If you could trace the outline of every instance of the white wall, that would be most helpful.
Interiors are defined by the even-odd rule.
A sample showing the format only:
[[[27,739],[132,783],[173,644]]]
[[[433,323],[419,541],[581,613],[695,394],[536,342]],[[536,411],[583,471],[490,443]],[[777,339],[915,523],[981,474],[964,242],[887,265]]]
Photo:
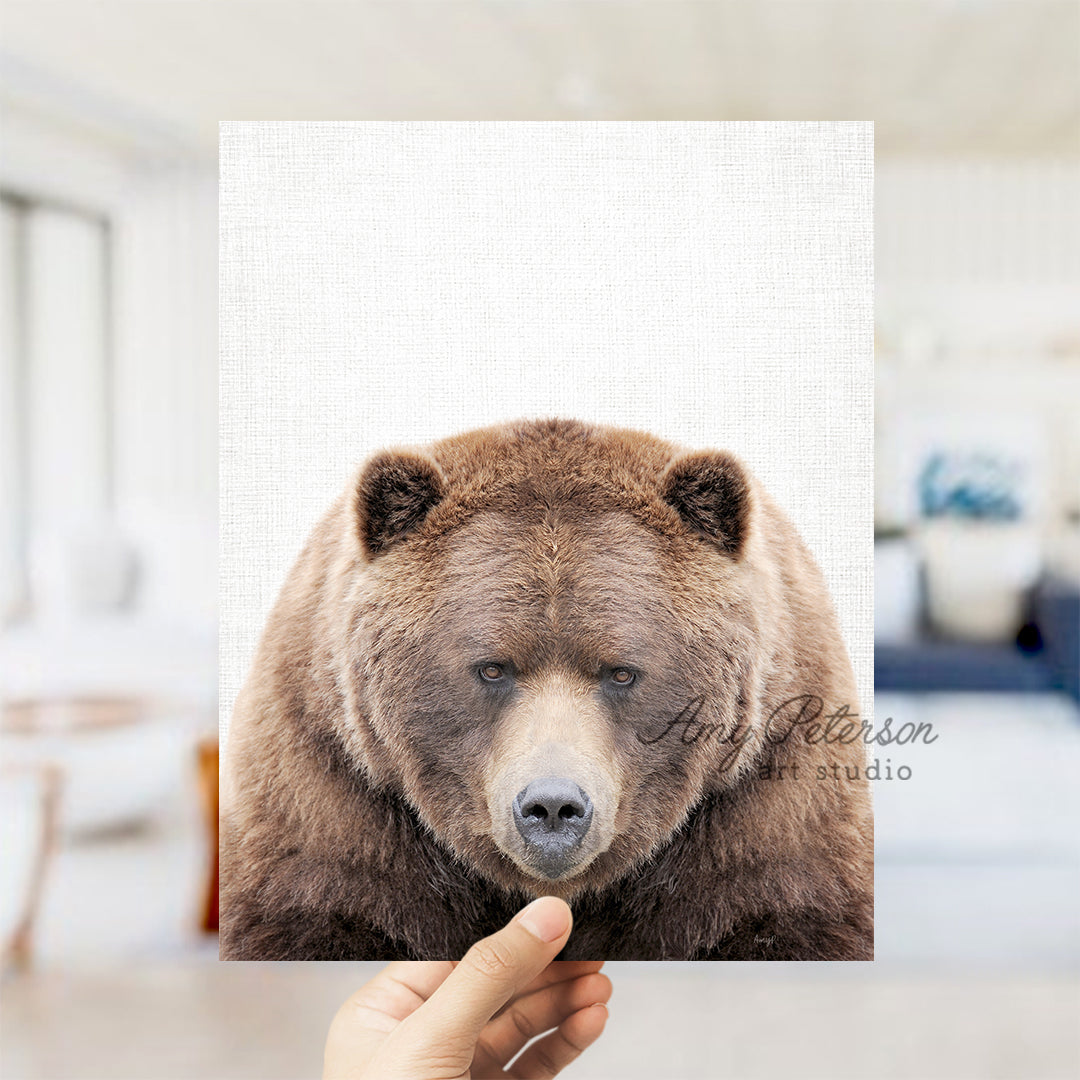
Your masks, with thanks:
[[[1080,166],[1075,160],[1022,160],[989,158],[982,160],[889,160],[879,163],[875,183],[876,209],[875,261],[878,317],[884,347],[896,347],[905,325],[917,320],[937,335],[944,350],[963,355],[972,351],[991,354],[1070,350],[1074,364],[1080,359]]]
[[[144,582],[144,602],[163,615],[210,624],[216,622],[217,492],[217,179],[215,170],[183,163],[142,169],[128,197],[117,231],[118,294],[116,388],[117,492],[122,521],[137,539],[148,560]]]
[[[912,514],[910,467],[905,466],[913,426],[981,426],[988,439],[1000,432],[1031,432],[1039,460],[1049,530],[1056,529],[1067,512],[1080,510],[1080,426],[1076,422],[1080,390],[1080,163],[1073,160],[985,160],[977,161],[914,160],[881,162],[876,177],[876,295],[878,328],[877,443],[879,521],[886,526],[905,524]]]
[[[210,163],[77,124],[77,102],[71,116],[42,113],[6,102],[4,154],[0,162],[0,185],[21,194],[75,206],[108,218],[112,234],[113,381],[115,497],[116,521],[138,547],[142,581],[139,604],[161,621],[193,624],[212,634],[216,612],[217,412],[216,167]],[[80,434],[104,406],[94,364],[80,363],[78,354],[54,336],[70,333],[83,351],[100,341],[97,327],[53,324],[51,340],[38,337],[30,356],[34,414],[39,417],[31,504],[45,506],[80,498],[79,467],[91,468],[94,450]],[[65,291],[64,279],[75,267],[41,268],[42,295]],[[65,377],[57,364],[74,367]]]

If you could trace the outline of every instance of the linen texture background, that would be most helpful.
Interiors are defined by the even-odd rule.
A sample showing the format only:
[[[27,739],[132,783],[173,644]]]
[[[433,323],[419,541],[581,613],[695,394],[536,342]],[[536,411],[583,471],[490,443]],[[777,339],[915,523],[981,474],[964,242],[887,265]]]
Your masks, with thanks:
[[[640,429],[695,447],[728,448],[742,457],[791,516],[824,571],[854,663],[864,715],[872,708],[873,623],[873,125],[868,123],[632,122],[230,122],[221,124],[220,255],[220,699],[222,735],[269,609],[308,532],[365,458],[383,447],[420,443],[493,422],[525,417],[564,416]]]

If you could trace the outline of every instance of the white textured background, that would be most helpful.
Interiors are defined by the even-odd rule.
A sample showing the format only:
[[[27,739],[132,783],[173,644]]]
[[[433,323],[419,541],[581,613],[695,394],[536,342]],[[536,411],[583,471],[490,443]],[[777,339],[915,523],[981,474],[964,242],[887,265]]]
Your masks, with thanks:
[[[873,125],[868,123],[429,122],[229,122],[221,125],[220,641],[223,730],[268,610],[309,529],[366,455],[387,445],[422,442],[505,419],[558,415],[634,427],[694,446],[728,448],[740,454],[790,513],[826,573],[854,662],[863,706],[869,712],[872,686],[873,302]]]

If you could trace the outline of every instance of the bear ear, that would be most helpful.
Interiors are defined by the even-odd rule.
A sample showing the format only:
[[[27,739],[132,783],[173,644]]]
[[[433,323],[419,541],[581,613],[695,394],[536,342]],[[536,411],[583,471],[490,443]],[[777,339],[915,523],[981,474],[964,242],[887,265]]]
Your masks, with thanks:
[[[686,524],[712,541],[727,555],[738,558],[743,549],[748,529],[750,506],[750,488],[746,473],[735,458],[723,452],[706,451],[689,453],[676,458],[668,465],[660,481],[662,499],[677,511]]]
[[[356,516],[361,544],[368,558],[373,559],[419,526],[433,507],[441,501],[445,492],[445,480],[434,461],[418,453],[389,451],[379,454],[370,460],[362,470],[356,491]]]

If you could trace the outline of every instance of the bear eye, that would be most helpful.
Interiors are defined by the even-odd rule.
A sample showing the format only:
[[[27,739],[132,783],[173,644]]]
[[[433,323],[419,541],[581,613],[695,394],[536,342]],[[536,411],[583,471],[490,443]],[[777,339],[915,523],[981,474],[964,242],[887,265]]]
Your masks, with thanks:
[[[499,682],[504,678],[505,672],[503,665],[495,663],[485,663],[479,667],[478,671],[481,679],[487,682]]]
[[[617,686],[625,688],[631,685],[636,680],[636,675],[633,671],[623,668],[616,668],[610,673],[609,678],[611,682]]]

